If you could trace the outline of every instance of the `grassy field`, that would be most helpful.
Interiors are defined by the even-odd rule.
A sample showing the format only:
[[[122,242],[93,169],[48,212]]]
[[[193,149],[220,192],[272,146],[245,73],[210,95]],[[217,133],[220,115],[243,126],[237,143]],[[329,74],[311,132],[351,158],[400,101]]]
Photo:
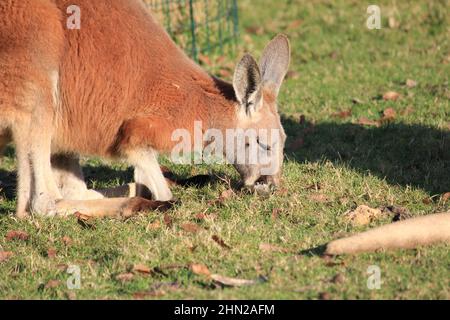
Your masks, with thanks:
[[[367,4],[358,1],[240,0],[242,42],[238,52],[250,51],[258,57],[267,41],[280,31],[288,34],[292,42],[293,56],[292,67],[280,97],[280,110],[289,137],[284,176],[284,186],[269,198],[238,192],[230,196],[226,191],[238,178],[231,167],[183,167],[167,164],[180,178],[198,174],[212,173],[222,178],[202,188],[173,188],[180,201],[174,209],[164,214],[152,212],[126,221],[107,220],[95,221],[88,227],[80,225],[75,218],[49,220],[38,218],[22,221],[14,219],[14,162],[11,150],[1,166],[2,199],[0,205],[0,251],[12,252],[13,256],[0,263],[0,298],[63,299],[230,299],[450,299],[450,255],[448,246],[326,259],[307,250],[341,236],[391,222],[393,217],[387,214],[364,226],[352,226],[344,214],[360,205],[380,208],[393,205],[404,208],[414,216],[446,211],[450,208],[443,195],[450,190],[450,24],[449,1],[377,1],[381,8],[383,27],[380,31],[366,28]],[[117,186],[132,179],[131,170],[122,164],[109,164],[91,159],[86,161],[86,175],[92,187]],[[234,278],[257,280],[253,285],[242,287],[226,287],[201,274],[192,264],[207,267],[211,273]],[[68,265],[78,265],[81,271],[81,289],[69,291],[65,282],[71,275],[65,271]],[[368,266],[380,267],[382,284],[379,290],[368,290]],[[24,231],[29,237],[25,240],[7,240],[9,231]],[[384,100],[383,95],[391,90],[401,95],[397,100]],[[229,71],[215,66],[214,61],[207,67],[226,76]],[[220,62],[220,66],[229,65],[238,59],[237,54]]]

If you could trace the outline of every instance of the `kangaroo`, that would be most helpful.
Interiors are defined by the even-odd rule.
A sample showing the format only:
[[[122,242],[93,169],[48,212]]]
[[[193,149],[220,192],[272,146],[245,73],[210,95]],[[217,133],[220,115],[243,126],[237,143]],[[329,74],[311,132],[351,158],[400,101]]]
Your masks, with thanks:
[[[264,52],[259,64],[248,54],[238,63],[232,84],[209,75],[176,46],[162,27],[156,22],[140,0],[78,0],[77,5],[81,11],[81,29],[66,28],[67,9],[73,2],[68,0],[1,0],[0,5],[0,130],[3,143],[11,138],[16,150],[18,172],[17,203],[16,215],[23,218],[31,212],[47,216],[67,213],[82,208],[83,212],[98,211],[104,206],[114,211],[122,210],[124,206],[143,207],[134,199],[103,199],[103,194],[87,189],[78,162],[78,155],[85,155],[124,160],[134,167],[138,196],[150,189],[154,201],[172,201],[173,196],[158,164],[158,155],[171,152],[176,143],[171,139],[173,131],[181,128],[193,133],[195,122],[202,121],[203,130],[214,129],[224,133],[229,129],[262,129],[277,130],[279,136],[272,140],[261,136],[246,140],[244,152],[247,158],[251,148],[265,151],[277,166],[271,174],[262,174],[266,164],[236,162],[237,149],[226,152],[225,158],[234,164],[246,186],[253,186],[258,182],[279,185],[286,137],[281,124],[277,106],[277,97],[290,64],[290,44],[286,36],[280,35],[270,42]]]

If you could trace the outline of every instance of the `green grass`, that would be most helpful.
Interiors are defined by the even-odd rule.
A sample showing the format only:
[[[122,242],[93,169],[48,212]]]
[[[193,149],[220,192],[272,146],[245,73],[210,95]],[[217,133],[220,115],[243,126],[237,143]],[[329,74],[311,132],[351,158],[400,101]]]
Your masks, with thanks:
[[[450,299],[449,275],[450,259],[448,246],[340,257],[330,260],[303,252],[340,236],[391,222],[388,217],[373,222],[370,226],[356,228],[347,223],[342,214],[362,204],[377,207],[396,205],[405,207],[415,216],[449,210],[449,204],[442,201],[441,194],[450,191],[450,58],[448,1],[379,1],[383,17],[383,30],[368,30],[365,26],[367,4],[356,1],[257,1],[241,0],[242,48],[259,56],[266,42],[278,32],[287,33],[292,41],[293,56],[291,77],[287,79],[280,97],[280,107],[290,144],[298,138],[304,138],[303,147],[287,150],[284,176],[285,190],[267,198],[241,193],[218,206],[210,204],[228,187],[224,181],[201,188],[177,188],[173,191],[181,201],[169,214],[174,224],[168,228],[161,213],[150,213],[124,222],[112,220],[96,221],[93,228],[83,228],[73,219],[33,219],[18,222],[13,215],[15,203],[11,194],[14,183],[14,161],[11,153],[3,162],[1,174],[3,199],[0,205],[0,250],[14,252],[14,256],[0,264],[0,298],[65,299],[69,297],[81,299],[132,299],[136,292],[152,290],[161,299],[240,299],[315,299],[326,295],[333,299]],[[97,187],[117,185],[131,180],[131,171],[119,163],[109,167],[94,159],[86,162],[89,183]],[[267,281],[245,288],[222,288],[204,277],[193,274],[188,267],[193,263],[205,264],[212,273],[247,279],[265,277]],[[181,177],[212,172],[236,182],[237,176],[230,167],[180,167],[170,166]],[[80,290],[70,291],[64,286],[68,276],[61,265],[80,265],[83,285]],[[379,127],[368,127],[357,124],[362,116],[376,121],[386,108],[392,108],[398,113],[394,121]],[[148,276],[136,275],[131,281],[122,283],[115,278],[137,264],[142,264],[160,271]],[[367,267],[379,265],[383,283],[380,290],[371,291],[367,287]],[[22,230],[29,234],[28,241],[6,241],[5,234],[12,230]],[[398,102],[388,102],[378,98],[388,91],[397,91],[403,96]],[[203,228],[199,233],[188,233],[180,227],[187,222],[197,223]],[[280,251],[262,251],[260,244],[269,244],[285,249]],[[329,201],[319,203],[310,197],[315,193],[325,194]],[[224,249],[211,239],[213,235],[219,236],[231,249]],[[352,109],[351,117],[339,118],[334,113]],[[49,280],[61,280],[57,288],[44,288]],[[400,24],[397,28],[388,28],[389,15]],[[416,80],[417,86],[409,89],[404,83],[408,79]],[[46,253],[49,248],[56,248],[56,257],[50,259]],[[206,213],[207,219],[198,222],[195,217],[199,213]],[[67,247],[62,240],[66,235],[74,242]],[[330,281],[338,274],[344,275],[344,281]],[[275,209],[279,217],[272,218]],[[298,121],[302,114],[306,121]]]

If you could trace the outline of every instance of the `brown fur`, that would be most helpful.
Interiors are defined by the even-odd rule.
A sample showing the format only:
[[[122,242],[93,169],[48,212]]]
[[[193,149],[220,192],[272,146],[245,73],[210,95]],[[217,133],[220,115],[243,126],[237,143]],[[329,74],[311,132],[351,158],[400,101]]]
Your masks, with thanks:
[[[0,2],[0,129],[5,137],[10,131],[16,148],[19,165],[19,194],[18,215],[30,210],[52,211],[57,208],[53,202],[62,197],[55,181],[49,178],[51,173],[50,154],[76,155],[80,154],[125,159],[136,166],[138,184],[153,184],[154,189],[163,181],[161,172],[149,170],[144,164],[149,163],[153,169],[157,153],[168,153],[176,143],[170,141],[174,129],[194,130],[194,121],[203,121],[204,129],[213,128],[223,130],[236,127],[281,128],[275,100],[276,94],[265,94],[267,102],[263,101],[257,117],[243,120],[238,117],[239,105],[232,85],[210,76],[191,60],[174,43],[160,25],[156,23],[139,0],[78,0],[75,4],[81,8],[81,30],[68,30],[65,25],[67,17],[66,10],[73,2],[69,0],[5,0]],[[159,196],[164,199],[172,196],[165,185]],[[288,68],[284,67],[276,74],[283,77]],[[267,56],[276,57],[276,51],[272,49]],[[284,60],[288,59],[289,53],[283,52]],[[77,172],[73,179],[82,179]],[[277,40],[287,42],[284,37]]]

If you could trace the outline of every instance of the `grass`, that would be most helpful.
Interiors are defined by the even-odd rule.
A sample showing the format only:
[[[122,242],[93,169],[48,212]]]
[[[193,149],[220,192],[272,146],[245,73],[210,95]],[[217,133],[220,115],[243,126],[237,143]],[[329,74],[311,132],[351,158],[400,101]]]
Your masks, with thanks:
[[[162,213],[150,213],[124,222],[112,220],[96,221],[93,228],[83,228],[73,219],[33,219],[18,222],[13,215],[15,203],[10,191],[14,184],[14,161],[10,152],[3,162],[1,174],[3,199],[0,205],[0,250],[14,252],[14,256],[0,264],[0,298],[63,299],[133,299],[138,292],[148,292],[146,298],[177,299],[318,299],[449,299],[449,247],[444,245],[414,250],[346,256],[329,260],[305,251],[340,236],[391,222],[389,217],[378,220],[365,227],[352,227],[342,215],[362,203],[375,208],[390,205],[403,206],[416,216],[449,210],[441,195],[450,190],[450,92],[449,88],[450,58],[448,1],[379,1],[383,19],[383,30],[368,30],[365,26],[367,6],[358,1],[257,1],[241,0],[242,48],[258,55],[271,37],[281,31],[291,37],[293,53],[292,71],[285,83],[280,98],[280,110],[289,137],[284,176],[284,189],[267,198],[246,194],[238,194],[219,205],[210,204],[229,188],[225,182],[214,183],[203,188],[175,188],[174,192],[181,201],[169,214],[173,223],[167,227]],[[116,185],[132,180],[131,170],[121,164],[106,165],[95,159],[86,160],[87,179],[96,187]],[[212,273],[246,279],[264,277],[266,281],[253,286],[238,288],[221,288],[206,277],[194,274],[188,267],[193,263],[206,265]],[[182,167],[169,165],[181,177],[211,172],[234,181],[238,178],[230,167]],[[65,284],[70,275],[64,271],[67,264],[81,267],[81,290],[69,291]],[[395,120],[377,127],[358,124],[361,117],[376,121],[387,107],[396,110]],[[137,274],[128,282],[117,281],[117,275],[125,273],[139,263],[157,271],[148,276]],[[369,290],[367,270],[372,264],[381,267],[381,290]],[[28,241],[6,241],[5,234],[13,229],[29,233]],[[388,91],[395,91],[403,95],[399,101],[385,101],[379,97]],[[184,223],[197,223],[203,230],[193,233],[182,229]],[[222,248],[211,238],[218,235],[231,249]],[[410,88],[404,84],[407,79],[415,80],[418,86]],[[48,248],[56,248],[56,257],[48,257]],[[343,117],[335,117],[342,110],[352,110]],[[62,237],[70,237],[72,244],[65,245]],[[51,280],[60,280],[53,287],[46,285]],[[205,213],[206,219],[195,218],[200,213]],[[336,275],[340,275],[340,281],[331,281]],[[235,61],[237,57],[227,57],[227,61]]]

